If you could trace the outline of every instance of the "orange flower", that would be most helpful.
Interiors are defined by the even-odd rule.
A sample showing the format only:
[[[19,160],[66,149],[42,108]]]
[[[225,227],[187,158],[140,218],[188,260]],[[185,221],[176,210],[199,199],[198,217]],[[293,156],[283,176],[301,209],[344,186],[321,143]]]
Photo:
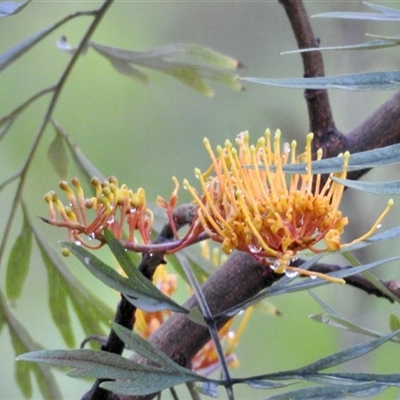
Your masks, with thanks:
[[[76,191],[70,187],[66,181],[61,181],[59,187],[65,192],[70,205],[65,207],[54,191],[47,193],[45,199],[49,206],[50,212],[50,219],[43,219],[53,226],[67,227],[69,234],[69,240],[73,239],[89,248],[98,248],[103,245],[102,234],[105,228],[109,228],[118,239],[122,239],[125,227],[128,231],[128,241],[135,242],[134,232],[138,230],[144,243],[150,243],[150,231],[153,220],[153,214],[146,206],[145,192],[141,187],[135,193],[124,184],[119,187],[116,177],[110,177],[108,181],[102,183],[96,178],[92,178],[91,183],[95,187],[96,196],[88,198],[84,198],[84,192],[78,178],[72,178],[71,182]],[[97,239],[101,242],[96,245],[89,244],[82,235],[86,235],[89,240]],[[89,219],[89,210],[94,210],[94,218]],[[57,212],[62,219],[57,218]]]
[[[166,310],[151,312],[145,312],[139,309],[137,309],[135,313],[136,322],[135,323],[135,328],[142,337],[145,338],[149,337],[173,312]],[[161,292],[170,297],[177,291],[177,275],[173,274],[168,274],[165,264],[160,264],[155,271],[152,279],[153,283]]]
[[[313,134],[308,134],[305,152],[296,158],[296,142],[284,145],[281,152],[280,131],[276,131],[273,148],[270,142],[270,131],[266,130],[265,137],[260,138],[255,146],[249,144],[249,133],[245,132],[239,134],[236,140],[238,151],[227,140],[224,147],[217,147],[217,157],[213,152],[208,140],[204,140],[205,146],[210,155],[212,162],[210,169],[203,175],[199,169],[194,170],[202,189],[202,194],[198,195],[192,186],[185,179],[184,184],[198,206],[198,222],[211,239],[221,242],[223,251],[229,254],[234,249],[249,252],[256,259],[269,265],[278,273],[292,271],[314,276],[320,276],[337,282],[344,283],[343,279],[333,279],[320,274],[299,269],[289,265],[290,261],[301,251],[307,249],[315,253],[336,250],[342,247],[340,237],[349,221],[338,209],[345,188],[330,178],[334,176],[345,179],[350,155],[347,151],[343,156],[343,167],[341,172],[330,176],[321,188],[321,176],[312,174],[312,154],[311,145]],[[282,168],[288,162],[291,151],[290,164],[305,162],[308,168],[304,174],[292,174],[289,178]],[[394,202],[390,201],[386,209],[368,233],[350,244],[359,242],[372,234]],[[325,241],[325,248],[321,249],[314,246],[321,241]],[[318,150],[317,159],[322,159],[322,150]]]
[[[236,367],[238,362],[233,352],[245,327],[252,312],[253,308],[251,306],[244,314],[236,333],[231,329],[233,318],[218,332],[221,342],[224,344],[226,349],[224,353],[226,360],[231,367]],[[135,313],[135,329],[143,338],[147,338],[165,322],[172,313],[171,311],[167,310],[152,312],[145,312],[139,309]],[[212,340],[209,340],[206,344],[195,356],[192,361],[192,370],[206,374],[210,373],[220,366],[218,355]],[[165,264],[160,264],[157,268],[152,281],[163,293],[171,297],[177,289],[177,275],[172,274],[168,274]]]

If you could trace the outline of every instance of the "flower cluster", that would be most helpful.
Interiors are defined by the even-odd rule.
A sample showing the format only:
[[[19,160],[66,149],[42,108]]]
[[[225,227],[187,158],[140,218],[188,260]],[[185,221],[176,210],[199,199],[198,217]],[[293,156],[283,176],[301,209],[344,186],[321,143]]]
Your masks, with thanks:
[[[98,178],[92,178],[91,183],[95,190],[95,196],[85,198],[83,189],[78,178],[71,178],[72,189],[66,181],[60,181],[59,188],[64,191],[69,202],[65,207],[54,191],[47,193],[45,199],[49,206],[50,212],[50,219],[43,219],[54,226],[67,227],[69,235],[69,240],[74,240],[90,248],[97,248],[103,246],[103,232],[105,228],[109,228],[117,239],[123,239],[124,229],[127,229],[127,240],[135,243],[135,231],[138,231],[145,245],[150,242],[150,231],[153,220],[152,212],[146,206],[145,191],[140,187],[135,193],[124,184],[119,186],[116,177],[111,177],[106,181],[101,183]],[[86,236],[89,240],[98,239],[99,243],[94,245],[86,241]],[[90,210],[93,217],[90,218]]]
[[[321,175],[312,175],[312,146],[313,134],[308,135],[304,154],[296,156],[296,142],[284,145],[281,152],[280,131],[276,132],[272,147],[269,129],[264,136],[260,138],[255,145],[249,145],[249,132],[242,132],[236,139],[238,150],[227,140],[224,147],[217,147],[217,155],[212,151],[209,141],[205,138],[204,143],[212,161],[210,169],[203,175],[199,169],[194,170],[201,184],[201,195],[197,193],[187,180],[183,181],[185,188],[189,191],[198,207],[198,221],[210,238],[221,243],[223,251],[229,254],[234,249],[251,253],[254,258],[271,266],[278,274],[289,270],[315,276],[319,274],[291,267],[289,262],[301,251],[307,249],[315,253],[336,250],[342,247],[341,236],[348,221],[338,209],[344,190],[343,186],[332,180],[332,176],[346,179],[349,157],[348,151],[342,155],[343,163],[342,171],[331,175],[322,186]],[[284,170],[285,164],[295,164],[304,162],[306,166],[304,173],[287,175]],[[352,243],[363,240],[372,233],[391,207],[391,202],[370,231],[365,235]],[[325,241],[325,248],[317,248],[316,244]],[[317,152],[317,160],[322,159],[322,150]]]

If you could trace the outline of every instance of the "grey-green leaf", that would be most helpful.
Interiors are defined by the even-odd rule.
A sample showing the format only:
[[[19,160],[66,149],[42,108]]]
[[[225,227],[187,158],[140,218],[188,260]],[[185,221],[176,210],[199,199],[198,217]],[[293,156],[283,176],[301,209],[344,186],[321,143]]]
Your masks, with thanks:
[[[348,171],[353,171],[400,163],[400,144],[393,145],[357,153],[351,154],[348,166]],[[335,172],[339,172],[343,170],[343,157],[333,157],[312,162],[312,174],[327,174]],[[307,173],[307,164],[303,163],[294,164],[285,164],[282,168],[285,173],[294,174],[303,174]],[[261,170],[265,170],[265,165],[260,165],[257,167]],[[246,168],[255,168],[251,165],[242,165]],[[270,170],[275,172],[275,166],[271,166]]]
[[[18,13],[24,9],[32,0],[29,0],[25,2],[14,2],[8,1],[0,3],[0,18],[9,16],[14,15]]]
[[[280,53],[283,55],[300,53],[322,51],[341,51],[352,50],[350,51],[359,50],[369,50],[386,48],[393,47],[400,45],[400,36],[394,36],[386,39],[380,40],[375,40],[368,42],[352,45],[333,46],[327,47],[323,47],[309,48],[287,51]]]
[[[183,371],[172,369],[161,368],[137,363],[133,361],[111,353],[100,351],[82,349],[80,350],[45,350],[27,353],[17,357],[17,361],[27,361],[43,363],[66,367],[71,367],[75,368],[66,374],[72,377],[93,377],[111,379],[130,380],[126,382],[108,382],[101,386],[107,389],[119,393],[143,395],[156,392],[177,384],[206,379],[182,368]]]
[[[123,269],[130,270],[135,274],[126,279],[112,268],[104,263],[81,246],[68,242],[63,242],[62,246],[68,248],[83,264],[90,272],[108,286],[124,294],[128,300],[137,307],[149,312],[168,309],[177,312],[188,313],[188,310],[182,307],[160,291],[138,271],[136,267],[131,264],[131,261],[123,248],[116,239],[112,239],[105,233],[111,249],[119,262],[124,265]],[[129,262],[129,267],[126,266]]]
[[[17,361],[27,361],[43,363],[63,367],[73,367],[74,369],[68,372],[68,376],[77,377],[90,377],[114,379],[127,379],[132,378],[135,372],[150,372],[157,369],[157,368],[136,363],[118,355],[106,352],[86,349],[80,349],[78,350],[41,350],[23,354],[16,358]]]
[[[330,77],[292,78],[284,79],[270,79],[247,77],[241,78],[241,80],[265,85],[290,88],[313,89],[330,89],[332,88],[350,90],[400,90],[400,71],[396,70],[397,71],[389,71],[371,72],[336,76]]]
[[[383,195],[396,195],[400,194],[400,181],[393,181],[375,182],[357,181],[337,178],[333,177],[332,179],[337,182],[347,187],[366,192]]]
[[[30,257],[32,246],[32,232],[29,223],[25,214],[24,215],[24,220],[22,230],[16,239],[10,253],[7,267],[6,284],[6,295],[9,300],[17,300],[20,298],[25,281],[28,274]]]
[[[375,4],[374,3],[364,2],[365,5],[380,12],[381,13],[347,12],[332,12],[317,14],[311,17],[334,18],[344,19],[361,20],[384,21],[396,21],[400,20],[400,10]]]
[[[197,381],[193,376],[176,373],[160,372],[156,372],[147,372],[143,374],[131,376],[132,380],[125,382],[105,382],[100,385],[103,388],[122,395],[130,395],[143,396],[152,393],[156,393],[170,387],[185,383]]]
[[[318,400],[322,399],[327,400],[340,399],[349,396],[356,396],[364,398],[367,396],[372,396],[378,394],[387,388],[378,384],[370,383],[365,384],[350,386],[347,385],[323,386],[314,387],[296,390],[277,395],[271,396],[264,400],[302,400],[306,399],[311,400]]]
[[[198,45],[188,44],[172,44],[159,48],[147,51],[133,51],[102,45],[91,41],[90,46],[95,50],[108,59],[111,63],[118,71],[139,79],[147,83],[147,76],[139,72],[136,68],[132,68],[129,64],[134,64],[140,66],[155,69],[165,73],[179,80],[201,94],[210,97],[214,95],[214,93],[210,86],[205,82],[206,78],[235,90],[241,90],[242,86],[238,81],[238,77],[233,75],[229,70],[235,69],[240,65],[237,61],[207,48]]]
[[[192,377],[196,379],[201,379],[197,374],[188,369],[182,367],[177,364],[173,361],[166,355],[160,350],[155,347],[150,343],[146,340],[135,333],[117,324],[113,324],[113,329],[122,341],[125,343],[127,347],[143,357],[147,358],[148,360],[156,363],[160,366],[171,372],[176,371],[180,373],[187,374]]]
[[[1,54],[0,55],[0,72],[26,52],[29,50],[45,37],[58,27],[58,26],[53,25],[33,35],[27,39],[15,46]]]

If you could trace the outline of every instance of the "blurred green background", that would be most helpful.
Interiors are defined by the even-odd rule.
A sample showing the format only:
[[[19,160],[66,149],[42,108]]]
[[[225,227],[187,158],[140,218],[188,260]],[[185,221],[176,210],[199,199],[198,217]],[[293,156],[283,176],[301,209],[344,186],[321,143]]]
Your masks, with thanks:
[[[209,158],[202,144],[203,137],[208,137],[214,147],[244,130],[248,130],[255,141],[267,129],[281,129],[285,140],[296,139],[302,149],[308,129],[307,112],[302,90],[280,89],[245,83],[245,92],[235,92],[215,84],[216,97],[212,99],[203,97],[166,75],[148,70],[152,84],[150,88],[116,72],[105,58],[90,50],[79,61],[63,92],[54,114],[56,119],[104,175],[115,175],[132,188],[145,187],[148,201],[154,201],[158,194],[168,199],[173,187],[171,177],[194,179],[193,168],[208,168]],[[233,57],[245,64],[240,76],[278,78],[303,76],[300,55],[280,56],[280,52],[297,48],[283,8],[276,2],[229,1],[223,2],[168,2],[116,1],[92,38],[95,42],[135,50],[146,50],[172,43],[197,43]],[[260,308],[256,311],[236,351],[241,364],[234,376],[247,376],[298,367],[334,352],[368,339],[313,322],[307,317],[322,310],[306,292],[271,299],[283,316],[271,317]],[[62,27],[0,74],[0,114],[6,114],[36,92],[55,83],[63,71],[70,57],[56,48],[56,40],[64,34],[72,45],[77,44],[92,19],[84,17]],[[27,328],[36,341],[49,348],[64,348],[64,344],[48,313],[46,273],[37,249],[33,249],[30,271],[22,299],[11,305],[13,313]],[[0,54],[38,31],[71,13],[98,7],[102,2],[35,1],[18,15],[0,20]],[[396,305],[367,295],[353,288],[328,285],[315,291],[330,305],[357,323],[375,330],[387,332],[390,312],[399,313]],[[0,145],[0,182],[4,181],[22,165],[48,105],[48,96],[33,104],[19,119]],[[43,194],[57,187],[59,178],[49,163],[47,151],[55,133],[49,128],[34,161],[23,193],[31,217],[48,215]],[[336,123],[340,130],[348,132],[391,96],[392,92],[359,92],[331,91],[330,96]],[[366,41],[365,32],[386,35],[400,34],[396,24],[313,19],[313,27],[323,46],[360,43]],[[397,69],[396,49],[366,52],[324,53],[326,75]],[[341,210],[351,220],[345,236],[349,241],[367,231],[385,206],[387,198],[347,190]],[[381,349],[341,368],[347,371],[398,372],[399,346],[388,344]],[[22,396],[14,381],[14,356],[7,328],[1,331],[0,358],[1,362],[0,399],[16,399]],[[305,2],[309,14],[330,11],[368,11],[361,1]],[[73,260],[68,259],[71,270],[114,308],[117,302],[117,295],[96,281]],[[90,387],[88,382],[71,379],[56,371],[65,399],[77,399]],[[355,254],[363,263],[398,254],[398,243],[390,242]],[[16,186],[15,182],[1,192],[0,228],[3,232]],[[34,223],[57,249],[57,241],[65,239],[65,232],[50,228],[37,219]],[[369,172],[365,180],[398,179],[399,166]],[[386,279],[400,279],[399,263],[385,265],[374,272]],[[266,397],[268,393],[241,387],[234,388],[238,399],[258,399]],[[399,225],[397,204],[385,222],[382,229]],[[14,238],[22,227],[20,215],[13,227]],[[386,391],[380,398],[394,398],[396,391]],[[1,263],[1,281],[4,282],[6,258]],[[77,343],[84,337],[77,324]],[[181,202],[189,198],[181,190]],[[33,398],[40,398],[39,390],[35,389]],[[71,166],[70,176],[79,172]],[[104,251],[105,260],[112,258]]]

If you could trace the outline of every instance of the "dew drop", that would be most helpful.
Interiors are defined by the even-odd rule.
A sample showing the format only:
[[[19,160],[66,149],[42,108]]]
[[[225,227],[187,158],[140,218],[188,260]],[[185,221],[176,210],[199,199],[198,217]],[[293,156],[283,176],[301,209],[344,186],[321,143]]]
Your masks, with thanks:
[[[91,240],[95,239],[95,233],[93,232],[88,235],[88,239]]]
[[[251,244],[249,246],[249,251],[254,254],[259,253],[262,249],[262,247]]]
[[[310,275],[310,278],[314,280],[318,277],[315,275]]]
[[[293,271],[285,270],[285,272],[284,272],[287,277],[290,278],[294,278],[298,276],[300,274],[297,272]]]
[[[378,224],[376,227],[376,229],[380,229],[382,226],[382,224]]]
[[[108,219],[107,223],[111,225],[112,224],[116,221],[115,220],[114,216],[112,216]]]
[[[90,264],[90,258],[88,257],[84,257],[84,261],[86,264]]]
[[[76,239],[75,243],[78,247],[79,246],[82,244],[81,241],[77,240]]]
[[[270,264],[270,268],[275,271],[277,269],[281,266],[281,263],[279,261],[275,261],[271,266]]]

